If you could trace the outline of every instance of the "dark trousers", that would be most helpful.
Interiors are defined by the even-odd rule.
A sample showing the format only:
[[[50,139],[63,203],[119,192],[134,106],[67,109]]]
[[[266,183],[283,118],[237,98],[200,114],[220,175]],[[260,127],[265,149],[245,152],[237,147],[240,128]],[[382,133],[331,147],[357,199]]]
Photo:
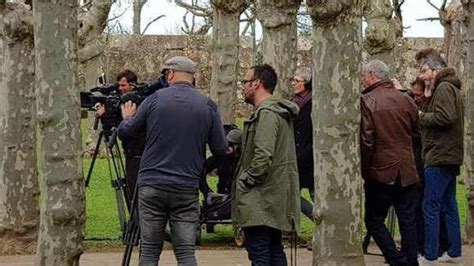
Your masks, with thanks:
[[[365,224],[368,232],[373,238],[382,252],[387,262],[391,265],[418,265],[416,248],[417,244],[415,213],[415,207],[417,198],[415,185],[411,185],[406,187],[401,187],[399,182],[393,185],[384,184],[376,182],[367,182],[365,185]],[[398,222],[402,240],[401,251],[398,250],[392,237],[384,223],[390,206],[394,206],[398,218]]]
[[[314,220],[313,211],[313,204],[301,196],[300,198],[301,200],[301,212],[312,221]],[[314,203],[314,188],[308,188],[309,193],[311,198],[313,201]]]
[[[287,261],[283,248],[282,241],[282,235],[281,231],[267,226],[256,226],[252,227],[245,227],[243,230],[245,237],[245,246],[252,266],[287,266]]]
[[[139,211],[141,235],[142,244],[139,265],[157,265],[163,246],[166,225],[169,220],[170,226],[172,243],[177,261],[179,266],[192,266],[197,265],[195,254],[195,244],[196,230],[199,214],[198,191],[171,191],[149,186],[144,186],[139,188]]]

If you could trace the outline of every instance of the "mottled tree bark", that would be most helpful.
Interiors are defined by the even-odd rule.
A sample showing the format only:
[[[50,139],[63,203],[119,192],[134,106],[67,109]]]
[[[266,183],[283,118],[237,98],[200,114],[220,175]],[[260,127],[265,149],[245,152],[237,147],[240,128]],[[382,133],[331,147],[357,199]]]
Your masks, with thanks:
[[[38,190],[38,185],[36,167],[35,144],[36,135],[34,97],[34,65],[30,62],[34,61],[33,44],[33,33],[32,12],[23,4],[7,4],[0,7],[0,60],[1,64],[0,79],[0,93],[2,100],[0,108],[0,254],[33,253],[35,248],[39,221],[39,211],[37,202]]]
[[[358,138],[360,116],[359,111],[359,97],[360,91],[359,74],[359,65],[361,58],[361,3],[355,0],[327,1],[309,0],[308,4],[313,23],[313,64],[315,77],[313,81],[313,105],[312,118],[314,131],[313,138],[315,165],[315,202],[314,206],[315,224],[313,239],[313,265],[365,265],[361,245],[360,227],[361,223],[360,202],[361,190],[360,160]]]
[[[146,0],[133,0],[133,21],[132,26],[133,30],[133,34],[141,34],[141,13],[143,6],[146,2]]]
[[[463,3],[466,14],[467,42],[467,59],[466,61],[468,85],[465,110],[466,134],[465,147],[466,151],[465,166],[469,188],[468,199],[468,210],[466,230],[467,236],[470,240],[474,240],[474,120],[474,45],[474,0],[464,0]]]
[[[212,52],[213,50],[211,86],[210,90],[211,98],[216,101],[219,107],[221,116],[223,123],[233,123],[235,118],[234,112],[236,101],[239,54],[239,33],[240,15],[246,7],[246,0],[212,0],[213,10],[213,23],[218,26],[213,27]]]
[[[93,1],[90,7],[87,11],[78,13],[78,19],[79,25],[78,34],[79,42],[78,59],[80,63],[79,71],[83,78],[83,82],[79,83],[80,90],[87,90],[97,85],[96,83],[96,79],[101,73],[100,67],[96,69],[96,72],[92,73],[84,70],[90,65],[94,63],[94,59],[96,59],[103,53],[105,46],[105,42],[102,36],[103,31],[106,25],[109,12],[114,1],[112,0],[102,0],[100,1]],[[88,137],[86,141],[86,145],[84,153],[87,154],[94,150],[98,136],[98,132],[93,130],[94,118],[89,117]],[[101,154],[105,154],[105,148],[103,144],[101,150]],[[87,115],[93,116],[92,112]]]
[[[79,259],[82,252],[82,242],[84,235],[84,213],[85,209],[84,188],[80,157],[81,137],[79,129],[80,120],[79,93],[77,86],[77,36],[78,32],[77,17],[77,0],[35,0],[33,4],[36,78],[36,99],[38,127],[38,144],[37,149],[40,192],[40,230],[37,249],[36,265],[79,265]]]
[[[373,1],[365,0],[364,9],[363,14],[367,22],[367,26],[365,30],[365,37],[363,45],[368,54],[370,59],[378,59],[383,61],[389,65],[392,66],[394,62],[393,53],[393,49],[396,43],[396,29],[392,19],[392,13],[393,9],[391,0],[377,0]]]
[[[444,12],[440,11],[442,17],[441,22],[444,28],[444,48],[443,53],[447,63],[452,67],[453,67],[457,70],[457,74],[461,75],[464,67],[462,63],[462,60],[465,54],[463,42],[464,38],[464,33],[462,29],[463,23],[462,5],[460,0],[453,0],[446,8]]]
[[[262,0],[255,0],[256,11],[257,19],[261,22],[263,30],[262,50],[263,56],[263,63],[267,63],[274,67],[278,76],[278,82],[274,94],[282,98],[289,99],[293,97],[293,92],[289,82],[290,78],[294,75],[297,63],[297,29],[296,16],[301,0],[276,0],[272,1]]]

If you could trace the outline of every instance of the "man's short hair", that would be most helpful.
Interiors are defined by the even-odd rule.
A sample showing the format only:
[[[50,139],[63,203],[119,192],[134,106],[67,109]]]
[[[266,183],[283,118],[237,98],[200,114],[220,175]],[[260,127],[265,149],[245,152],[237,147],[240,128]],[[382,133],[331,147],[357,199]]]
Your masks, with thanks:
[[[419,50],[415,55],[415,59],[419,64],[423,63],[424,60],[429,57],[441,57],[441,55],[438,51],[433,48],[426,48]]]
[[[123,78],[125,77],[127,81],[127,82],[132,83],[136,83],[138,79],[136,74],[132,71],[127,69],[118,74],[116,80],[119,81]]]
[[[425,65],[427,65],[430,69],[435,70],[436,70],[448,67],[447,66],[445,62],[441,57],[433,56],[429,56],[423,60],[423,62],[422,66]]]
[[[412,86],[420,86],[420,88],[422,88],[424,90],[426,86],[425,82],[420,78],[418,77],[409,84]]]
[[[371,73],[379,79],[382,80],[389,80],[390,78],[390,71],[388,66],[383,62],[379,60],[371,60],[362,66],[362,73]]]
[[[249,68],[254,70],[254,79],[259,79],[265,89],[266,90],[272,94],[273,94],[275,88],[277,83],[277,75],[273,67],[267,64],[262,64],[264,65],[256,65]]]

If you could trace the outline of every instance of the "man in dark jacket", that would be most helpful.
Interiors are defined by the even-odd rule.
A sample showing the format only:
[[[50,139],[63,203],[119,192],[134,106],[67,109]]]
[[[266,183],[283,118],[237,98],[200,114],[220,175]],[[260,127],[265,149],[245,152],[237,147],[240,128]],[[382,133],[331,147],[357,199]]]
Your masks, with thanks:
[[[438,261],[462,263],[460,224],[456,197],[456,177],[459,173],[463,158],[463,102],[461,94],[461,83],[454,70],[446,67],[444,62],[440,57],[432,56],[425,59],[420,70],[420,77],[429,85],[429,98],[420,113],[420,122],[422,130],[423,157],[425,168],[425,185],[423,207],[425,223],[425,248],[424,261],[430,263],[438,260],[440,212],[442,208],[445,212],[446,224],[449,245],[447,253],[440,257]]]
[[[177,56],[166,61],[162,69],[170,86],[147,97],[136,111],[136,105],[129,101],[122,107],[122,115],[124,119],[119,126],[119,135],[123,140],[146,128],[146,145],[140,165],[138,180],[139,215],[141,239],[140,265],[157,265],[162,250],[166,224],[169,220],[173,247],[179,265],[197,265],[195,254],[195,236],[197,224],[199,217],[198,188],[204,163],[207,143],[213,154],[223,156],[227,147],[222,125],[216,104],[211,100],[197,91],[193,84],[193,77],[196,70],[195,63],[187,57]]]
[[[145,145],[146,132],[143,130],[126,139],[122,139],[122,145],[125,157],[125,165],[126,175],[125,177],[127,193],[125,193],[126,201],[129,211],[132,204],[133,195],[135,190],[136,182],[139,170],[140,161]],[[122,95],[132,92],[134,88],[133,84],[137,83],[138,79],[137,75],[132,70],[124,70],[118,74],[116,80],[118,84],[118,90],[121,96]],[[107,128],[108,122],[118,123],[122,118],[119,109],[117,113],[106,113],[104,104],[99,104],[95,115],[102,120],[102,124],[104,128],[105,137],[108,139],[112,133],[111,128]]]
[[[291,80],[291,84],[295,94],[293,100],[298,106],[300,110],[294,121],[294,132],[300,188],[307,188],[312,199],[314,199],[314,165],[313,158],[312,121],[311,119],[312,103],[311,99],[312,95],[311,83],[312,73],[310,68],[306,67],[299,67],[295,72],[295,74]],[[301,198],[301,210],[309,219],[313,220],[313,205],[309,201],[302,197]]]
[[[413,143],[413,138],[420,134],[419,130],[417,108],[413,100],[394,88],[393,82],[389,78],[389,70],[385,63],[377,59],[369,62],[362,67],[362,80],[364,87],[361,98],[361,118],[360,139],[362,166],[362,176],[365,182],[365,222],[368,232],[372,236],[382,252],[387,262],[392,265],[417,265],[415,214],[416,194],[415,186],[418,179],[412,147]],[[398,251],[393,240],[384,223],[388,210],[393,204],[399,219],[399,226],[402,239],[402,249]]]

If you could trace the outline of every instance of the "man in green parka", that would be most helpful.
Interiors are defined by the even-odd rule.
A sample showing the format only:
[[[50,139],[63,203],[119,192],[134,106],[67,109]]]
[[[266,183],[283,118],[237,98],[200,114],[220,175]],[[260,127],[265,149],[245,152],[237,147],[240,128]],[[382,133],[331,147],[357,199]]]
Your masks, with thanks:
[[[300,202],[299,197],[299,186],[293,130],[293,119],[298,113],[298,106],[290,101],[278,99],[272,96],[277,82],[277,75],[271,66],[265,64],[254,66],[247,71],[241,83],[246,102],[251,104],[255,107],[255,111],[248,121],[244,122],[244,130],[242,142],[242,155],[238,164],[234,182],[233,190],[235,197],[233,204],[233,220],[236,227],[243,228],[249,258],[254,266],[273,265],[288,265],[282,244],[282,232],[296,232],[299,225]]]

